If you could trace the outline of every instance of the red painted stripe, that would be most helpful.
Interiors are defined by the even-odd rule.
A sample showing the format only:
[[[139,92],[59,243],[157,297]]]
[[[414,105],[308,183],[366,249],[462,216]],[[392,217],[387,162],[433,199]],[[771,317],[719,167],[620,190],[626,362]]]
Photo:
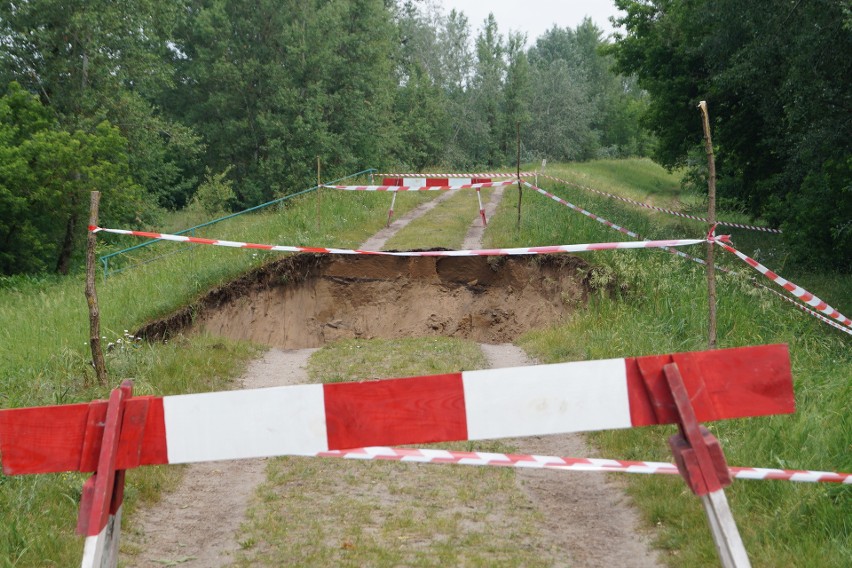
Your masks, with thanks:
[[[700,422],[742,417],[793,413],[795,409],[789,353],[785,344],[633,358],[626,361],[632,425],[639,426],[677,422],[677,413],[662,371],[663,366],[671,362],[677,363]]]
[[[167,443],[163,402],[163,397],[151,397],[149,402],[147,415],[139,460],[140,465],[159,465],[168,463]],[[128,401],[128,406],[133,405],[141,396]]]
[[[344,449],[365,446],[426,443],[449,440],[463,440],[467,438],[467,428],[462,377],[460,373],[356,383],[337,383],[324,385],[325,407],[329,450]]]
[[[0,410],[0,456],[4,473],[8,475],[70,471],[76,471],[81,461],[81,454],[89,411],[89,404],[75,404],[52,407],[38,407]]]
[[[387,177],[382,179],[382,186],[402,186],[405,178],[399,177]]]
[[[426,178],[426,187],[445,187],[450,185],[448,178]]]
[[[492,179],[487,177],[472,177],[471,180],[471,184],[489,183],[493,180]]]

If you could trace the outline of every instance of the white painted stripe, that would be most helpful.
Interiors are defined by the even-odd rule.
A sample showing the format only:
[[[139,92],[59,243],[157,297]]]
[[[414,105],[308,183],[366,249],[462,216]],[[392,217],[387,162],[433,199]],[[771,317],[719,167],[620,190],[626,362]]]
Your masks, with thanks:
[[[163,398],[169,463],[181,463],[285,455],[309,455],[328,450],[324,397],[322,385],[299,385],[285,387],[173,396]]]
[[[492,370],[462,372],[469,440],[527,436],[631,427],[625,364],[623,358]]]
[[[410,187],[422,187],[426,186],[426,178],[420,177],[407,177],[403,179],[403,186]]]
[[[87,536],[84,542],[84,547],[81,564],[81,568],[101,568],[106,538],[107,527],[105,526],[97,536]]]

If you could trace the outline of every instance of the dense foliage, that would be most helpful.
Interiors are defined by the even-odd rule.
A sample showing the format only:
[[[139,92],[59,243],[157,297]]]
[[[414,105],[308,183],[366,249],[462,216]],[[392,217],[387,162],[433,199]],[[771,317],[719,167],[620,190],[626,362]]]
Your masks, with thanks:
[[[852,60],[852,15],[848,3],[834,0],[739,2],[729,0],[616,0],[616,4],[627,13],[619,22],[627,32],[616,40],[613,52],[622,73],[634,74],[651,99],[646,121],[659,140],[655,158],[669,167],[685,165],[701,139],[701,124],[695,106],[701,99],[709,102],[720,175],[719,196],[783,228],[789,245],[799,261],[819,266],[831,265],[847,271],[852,269]]]
[[[515,164],[520,130],[523,160],[570,160],[647,153],[649,138],[638,128],[637,111],[647,103],[632,79],[611,74],[609,56],[599,54],[603,33],[588,20],[574,30],[555,27],[530,47],[524,34],[502,34],[493,18],[471,24],[462,12],[447,13],[430,0],[295,0],[247,2],[243,0],[131,0],[127,2],[48,0],[0,5],[0,93],[3,111],[2,151],[6,157],[0,173],[0,274],[67,269],[74,264],[71,252],[84,234],[85,191],[98,188],[123,197],[104,200],[103,220],[147,219],[158,208],[179,209],[202,200],[197,191],[221,190],[215,205],[236,208],[254,205],[308,186],[315,180],[317,158],[325,179],[369,166],[405,168],[497,166]]]
[[[612,46],[589,19],[573,29],[554,26],[529,46],[523,33],[501,33],[493,16],[477,23],[430,0],[188,0],[74,1],[46,1],[0,4],[0,95],[3,99],[3,151],[9,153],[0,181],[4,210],[0,215],[0,274],[68,269],[75,264],[71,252],[84,234],[82,193],[101,186],[126,196],[121,206],[107,205],[104,219],[150,218],[158,208],[179,209],[198,201],[198,188],[213,179],[229,189],[221,205],[231,208],[249,207],[313,184],[319,159],[324,180],[365,167],[419,169],[427,167],[470,168],[515,165],[519,135],[522,161],[558,161],[651,154],[668,167],[690,166],[695,186],[703,192],[699,99],[709,101],[719,164],[719,192],[723,203],[782,226],[797,261],[852,269],[852,88],[852,17],[843,4],[830,0],[803,3],[778,0],[740,5],[728,0],[619,0],[623,33]],[[20,104],[24,92],[45,109],[34,127]],[[110,151],[52,153],[45,145],[92,147],[99,139]],[[113,164],[108,184],[82,169],[98,162]],[[61,170],[26,155],[39,151],[65,160]],[[46,206],[52,213],[37,219]]]

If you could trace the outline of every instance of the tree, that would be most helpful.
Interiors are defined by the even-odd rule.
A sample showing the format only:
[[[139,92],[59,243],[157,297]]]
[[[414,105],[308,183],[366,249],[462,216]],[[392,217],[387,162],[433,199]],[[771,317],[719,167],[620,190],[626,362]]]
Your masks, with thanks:
[[[488,15],[476,40],[476,63],[471,88],[475,115],[470,130],[478,143],[473,149],[473,162],[495,165],[503,162],[504,158],[500,151],[499,141],[500,111],[502,107],[504,94],[502,89],[505,72],[505,46],[493,14]]]
[[[617,0],[617,5],[627,13],[619,22],[627,32],[616,40],[614,54],[620,71],[638,75],[639,85],[650,93],[650,107],[644,119],[657,135],[660,143],[654,157],[669,167],[685,164],[690,150],[701,142],[701,127],[694,107],[700,99],[708,100],[712,113],[720,181],[719,196],[740,203],[747,211],[782,226],[799,263],[852,269],[852,251],[849,238],[851,202],[849,158],[852,152],[852,93],[848,79],[852,74],[852,36],[848,16],[841,3],[825,0],[792,3],[776,0],[759,4],[701,0]],[[831,206],[813,209],[818,202],[821,195]],[[806,237],[814,247],[800,246]]]
[[[88,209],[88,192],[96,190],[108,195],[101,215],[105,221],[142,221],[147,209],[141,188],[130,179],[125,141],[117,129],[106,122],[97,125],[91,134],[78,129],[71,133],[58,128],[52,112],[15,82],[0,100],[0,224],[0,274],[13,274],[53,269],[63,274],[69,273],[74,252],[86,233],[85,221]]]
[[[38,2],[0,3],[0,34],[4,39],[4,48],[0,53],[0,86],[15,80],[32,93],[37,93],[43,104],[51,109],[61,125],[70,132],[78,130],[91,133],[104,119],[119,127],[128,143],[133,178],[164,205],[181,206],[195,181],[192,172],[193,162],[200,149],[197,137],[183,126],[164,120],[153,103],[171,80],[169,35],[183,9],[183,3],[152,0],[129,0],[120,4],[104,0],[82,1],[43,0]]]

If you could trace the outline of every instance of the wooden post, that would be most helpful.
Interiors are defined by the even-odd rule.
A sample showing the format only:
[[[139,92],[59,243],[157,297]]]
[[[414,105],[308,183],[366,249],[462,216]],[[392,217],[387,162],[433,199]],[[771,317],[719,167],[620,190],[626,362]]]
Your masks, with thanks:
[[[317,156],[317,188],[316,211],[316,221],[318,228],[320,225],[320,216],[321,194],[321,163],[320,156]]]
[[[90,230],[87,237],[86,266],[86,278],[85,293],[89,310],[90,332],[90,346],[96,375],[99,385],[105,386],[108,380],[101,343],[99,309],[95,285],[95,277],[96,265],[95,261],[96,235]],[[90,210],[89,227],[97,227],[100,195],[99,191],[92,191],[90,198]]]
[[[715,161],[712,143],[708,111],[706,101],[700,101],[699,106],[702,116],[705,146],[708,162],[708,218],[711,230],[715,224],[716,194],[716,176]],[[707,276],[709,311],[708,336],[708,349],[715,349],[717,345],[716,302],[716,294],[714,256],[714,243],[707,243]]]
[[[518,231],[520,229],[521,217],[522,186],[520,176],[520,122],[516,122],[517,138],[517,181],[519,193],[518,196],[518,204],[517,227]]]

